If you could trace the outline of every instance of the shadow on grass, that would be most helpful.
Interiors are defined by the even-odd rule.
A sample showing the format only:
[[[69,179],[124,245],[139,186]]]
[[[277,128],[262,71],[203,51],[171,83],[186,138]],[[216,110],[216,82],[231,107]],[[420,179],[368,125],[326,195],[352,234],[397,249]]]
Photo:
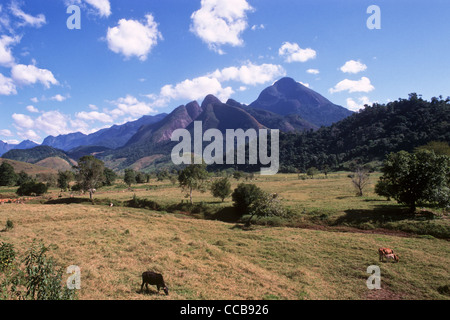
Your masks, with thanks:
[[[237,213],[234,207],[227,207],[220,209],[216,212],[211,214],[205,215],[205,218],[209,220],[216,220],[229,223],[234,223],[238,221],[242,217],[237,214]]]
[[[59,198],[61,199],[56,199],[50,200],[44,203],[45,204],[53,205],[68,204],[84,204],[82,203],[88,204],[92,204],[92,201],[86,198]]]
[[[409,209],[402,207],[398,205],[379,205],[372,209],[352,209],[346,210],[344,215],[336,219],[334,225],[349,224],[357,224],[369,222],[372,223],[382,223],[399,221],[415,219],[416,215],[413,213],[411,213]]]

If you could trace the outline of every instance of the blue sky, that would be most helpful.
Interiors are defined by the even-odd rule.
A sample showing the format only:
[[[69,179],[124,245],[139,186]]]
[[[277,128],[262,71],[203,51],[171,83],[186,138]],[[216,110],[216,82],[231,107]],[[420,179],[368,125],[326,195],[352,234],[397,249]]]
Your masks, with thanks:
[[[13,143],[28,139],[41,143],[45,137],[79,131],[86,133],[139,118],[144,115],[168,112],[193,100],[201,101],[210,92],[224,101],[230,97],[245,104],[253,102],[262,90],[283,76],[289,76],[317,91],[335,103],[356,111],[365,103],[384,102],[407,97],[409,93],[416,92],[428,99],[434,96],[449,96],[450,8],[446,0],[415,1],[397,0],[276,0],[1,0],[0,8],[0,140]],[[81,13],[81,30],[69,30],[66,23],[71,15],[66,12],[68,5],[78,5]],[[370,5],[378,5],[381,13],[381,29],[369,29],[366,22],[372,15],[366,11]]]

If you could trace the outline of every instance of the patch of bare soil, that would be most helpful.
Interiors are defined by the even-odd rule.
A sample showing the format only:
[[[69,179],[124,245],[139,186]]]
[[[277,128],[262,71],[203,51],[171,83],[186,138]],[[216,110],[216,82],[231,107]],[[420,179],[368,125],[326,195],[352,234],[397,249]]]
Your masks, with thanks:
[[[370,290],[366,297],[366,300],[402,300],[406,299],[405,297],[400,294],[395,293],[388,289],[383,287],[380,289]]]

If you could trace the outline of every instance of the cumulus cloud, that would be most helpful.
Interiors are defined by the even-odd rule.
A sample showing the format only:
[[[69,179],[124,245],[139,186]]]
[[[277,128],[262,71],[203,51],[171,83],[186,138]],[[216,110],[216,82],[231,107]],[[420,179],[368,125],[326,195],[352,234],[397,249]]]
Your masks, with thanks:
[[[35,141],[39,141],[41,138],[35,131],[30,129],[22,132],[18,132],[18,134],[22,139],[27,140]]]
[[[12,79],[4,76],[4,75],[0,73],[0,95],[6,95],[6,96],[18,94],[17,93],[16,87]]]
[[[35,107],[32,105],[30,105],[26,107],[27,110],[32,113],[39,113],[39,110]]]
[[[179,83],[175,85],[166,85],[161,89],[160,96],[168,101],[181,99],[188,100],[197,100],[203,98],[208,94],[212,94],[216,96],[221,100],[224,100],[230,97],[234,92],[231,87],[223,88],[221,84],[218,79],[205,76],[192,79],[188,79]]]
[[[13,136],[12,132],[10,130],[6,129],[2,129],[1,131],[0,129],[0,136],[9,137]]]
[[[109,0],[85,0],[86,2],[95,8],[96,8],[100,16],[107,17],[109,17],[111,14],[111,6]]]
[[[21,26],[27,26],[27,25],[38,28],[42,27],[46,23],[46,19],[44,15],[42,14],[36,15],[38,16],[33,16],[24,12],[25,11],[21,10],[17,2],[12,2],[10,8],[13,15],[22,20],[22,22],[18,25]]]
[[[12,116],[13,119],[16,125],[20,128],[27,128],[29,129],[34,127],[34,120],[29,116],[22,114],[18,114],[14,113]]]
[[[308,69],[306,72],[310,74],[312,74],[316,75],[320,73],[321,72],[317,69]]]
[[[224,53],[220,46],[226,45],[230,45],[234,47],[243,45],[243,41],[240,35],[248,28],[247,16],[247,12],[254,10],[246,0],[202,0],[200,9],[191,15],[192,23],[189,30],[209,45],[209,48],[221,54]]]
[[[345,73],[356,74],[360,72],[365,71],[367,68],[367,66],[359,61],[351,60],[349,61],[347,61],[340,69],[341,71]]]
[[[344,91],[348,91],[349,93],[360,92],[365,92],[365,93],[373,91],[375,88],[371,83],[370,79],[366,77],[363,77],[359,80],[355,80],[357,81],[346,79],[338,83],[335,87],[330,89],[329,92],[331,93],[335,93]]]
[[[296,43],[285,42],[279,50],[279,55],[285,58],[286,63],[299,62],[305,62],[312,59],[315,59],[317,54],[315,50],[311,49],[312,48],[303,49]]]
[[[144,102],[140,101],[135,97],[130,95],[126,95],[128,96],[120,98],[118,100],[111,102],[117,107],[110,112],[110,113],[114,119],[120,116],[126,116],[139,117],[150,114],[156,112],[149,103]]]
[[[365,96],[358,98],[358,101],[353,100],[355,99],[349,98],[347,100],[347,109],[351,110],[352,111],[359,111],[360,109],[364,109],[364,106],[367,105],[371,105],[375,102],[371,102],[369,98]]]
[[[11,73],[13,80],[19,84],[25,85],[29,85],[34,84],[39,82],[47,88],[50,88],[51,85],[58,85],[59,83],[55,78],[52,72],[46,69],[40,69],[33,65],[27,65],[19,64],[12,67]]]
[[[106,39],[110,50],[116,53],[124,55],[126,59],[136,57],[143,61],[147,60],[148,55],[162,37],[161,33],[158,30],[158,25],[151,14],[145,15],[145,21],[141,22],[136,20],[131,20],[121,19],[116,27],[108,28]]]
[[[67,6],[74,4],[84,7],[86,7],[86,3],[90,5],[94,10],[95,14],[100,16],[103,17],[108,17],[112,14],[111,9],[110,1],[108,0],[65,0],[66,7]]]
[[[224,85],[227,82],[233,81],[239,83],[239,85],[236,90],[241,91],[247,90],[246,84],[253,86],[261,84],[273,82],[275,79],[286,75],[286,72],[282,66],[269,64],[256,65],[248,61],[246,64],[238,67],[234,66],[215,71],[211,73],[191,79],[187,79],[174,85],[170,84],[163,87],[157,95],[152,94],[146,96],[152,100],[151,106],[160,107],[166,106],[171,100],[196,100],[203,99],[206,95],[211,94],[215,95],[222,101],[227,100],[235,92],[231,86]]]
[[[61,102],[65,101],[68,98],[59,94],[56,95],[50,98],[50,100]]]
[[[240,67],[231,67],[225,68],[221,70],[217,70],[209,76],[217,79],[221,82],[231,80],[240,82],[246,85],[256,85],[271,82],[278,77],[285,76],[286,72],[282,66],[278,65],[270,64],[266,64],[256,65],[250,62],[247,63],[247,64]]]
[[[15,60],[12,54],[11,49],[10,47],[20,42],[20,37],[16,36],[17,37],[12,37],[5,35],[3,35],[0,39],[0,66],[9,67],[13,65]]]
[[[93,112],[80,112],[76,114],[76,117],[82,120],[91,121],[98,121],[104,123],[112,123],[113,119],[110,115],[96,111],[91,111]]]

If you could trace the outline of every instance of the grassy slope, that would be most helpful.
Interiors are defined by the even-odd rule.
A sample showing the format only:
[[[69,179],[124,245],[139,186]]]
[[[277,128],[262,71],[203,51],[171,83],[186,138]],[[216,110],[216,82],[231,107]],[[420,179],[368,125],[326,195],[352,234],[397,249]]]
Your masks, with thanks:
[[[0,163],[1,165],[4,161],[12,165],[17,173],[23,171],[30,175],[35,175],[39,173],[53,174],[57,174],[59,172],[55,169],[50,168],[23,162],[1,158],[0,159]]]
[[[245,231],[230,224],[220,222],[190,219],[180,215],[163,215],[143,210],[76,205],[56,205],[51,207],[39,205],[1,205],[0,210],[0,222],[3,226],[8,218],[14,221],[15,228],[11,231],[0,233],[1,241],[12,243],[22,252],[34,238],[44,238],[46,244],[58,245],[52,252],[63,266],[78,265],[82,271],[82,289],[79,298],[86,299],[324,299],[367,299],[371,294],[364,284],[367,278],[366,270],[369,265],[381,265],[383,291],[391,292],[400,297],[415,299],[444,299],[449,297],[438,294],[437,288],[448,283],[450,256],[450,248],[447,241],[348,233],[342,233],[286,228],[257,228],[251,231]],[[146,270],[156,270],[163,273],[171,290],[170,296],[139,294],[140,274]],[[378,263],[377,251],[378,246],[392,247],[400,254],[401,262],[397,264]]]

